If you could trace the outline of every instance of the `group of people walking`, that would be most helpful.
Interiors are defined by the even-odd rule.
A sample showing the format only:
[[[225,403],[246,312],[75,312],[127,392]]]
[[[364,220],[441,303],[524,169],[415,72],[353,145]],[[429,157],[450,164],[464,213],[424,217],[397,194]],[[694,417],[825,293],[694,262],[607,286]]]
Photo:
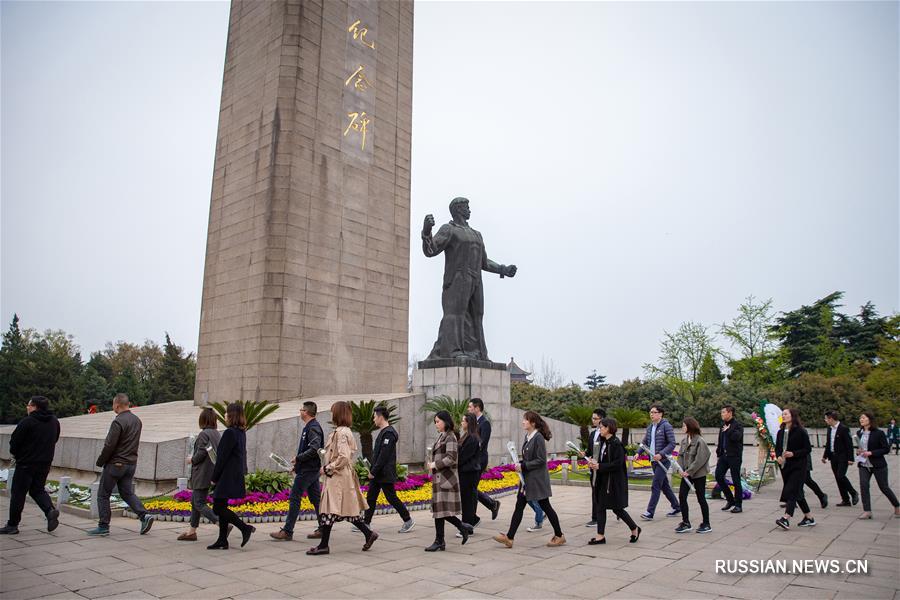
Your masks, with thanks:
[[[395,491],[398,433],[389,423],[389,410],[379,405],[374,412],[374,425],[380,430],[374,444],[368,491],[364,497],[353,462],[358,449],[351,428],[352,414],[350,404],[339,400],[330,407],[334,430],[326,437],[316,418],[317,405],[307,400],[299,410],[303,427],[293,465],[294,477],[284,526],[269,536],[277,541],[292,541],[304,493],[316,512],[317,528],[306,537],[320,541],[306,552],[310,555],[328,554],[332,528],[342,520],[364,536],[363,552],[370,549],[379,536],[370,526],[381,492],[403,521],[398,533],[408,533],[416,524]],[[487,466],[491,426],[480,399],[473,398],[459,427],[448,411],[438,411],[433,420],[437,436],[424,466],[432,476],[432,512],[436,538],[424,551],[442,551],[446,549],[445,525],[450,522],[464,545],[481,521],[476,513],[479,502],[497,519],[501,502],[478,490],[478,484]],[[227,501],[246,496],[244,478],[247,472],[246,421],[242,404],[232,403],[226,409],[224,433],[218,433],[216,416],[210,408],[202,409],[193,454],[186,461],[191,464],[191,515],[188,529],[178,535],[178,541],[196,541],[201,516],[218,525],[218,537],[209,550],[229,549],[229,535],[236,527],[243,547],[256,530],[231,511]],[[640,518],[652,522],[661,496],[672,505],[666,516],[681,518],[675,533],[694,531],[687,502],[693,491],[702,514],[697,534],[712,531],[705,491],[712,453],[695,418],[683,418],[678,457],[674,459],[675,432],[660,405],[653,405],[641,448],[649,453],[653,475],[649,503]],[[837,506],[864,505],[860,519],[872,519],[870,484],[872,477],[900,518],[900,503],[889,485],[887,456],[892,448],[896,429],[879,430],[872,412],[860,414],[856,450],[850,431],[834,410],[823,415],[828,428],[822,462],[830,462],[842,500]],[[48,532],[58,528],[59,512],[44,489],[61,428],[45,397],[35,396],[27,404],[27,414],[11,435],[10,450],[16,462],[10,486],[9,521],[0,534],[17,534],[26,495],[30,495],[45,514]],[[617,422],[598,407],[591,418],[595,427],[581,456],[587,459],[592,488],[591,519],[586,526],[597,528],[588,545],[606,544],[607,510],[629,527],[631,544],[638,542],[642,530],[628,513],[628,474],[625,448],[617,436]],[[110,496],[114,488],[138,517],[142,536],[150,530],[154,521],[133,490],[142,424],[123,393],[113,399],[113,419],[96,464],[100,469],[97,526],[86,533],[92,536],[109,536]],[[554,532],[547,545],[554,548],[567,543],[552,503],[546,443],[553,437],[546,421],[535,411],[526,411],[521,422],[524,436],[515,469],[521,479],[508,529],[492,539],[511,549],[528,505],[535,511],[535,524],[527,531],[539,531],[546,517]],[[808,527],[816,524],[803,490],[810,486],[825,509],[829,500],[812,478],[812,445],[796,408],[785,408],[775,442],[775,454],[784,484],[780,498],[785,511],[775,524],[788,530],[797,508],[804,514],[797,526]],[[726,501],[722,511],[742,513],[741,470],[744,432],[732,406],[724,406],[716,447],[715,478]],[[675,459],[682,477],[677,497],[669,482],[668,471]],[[855,490],[846,473],[853,464],[858,466],[860,492]],[[211,511],[206,503],[211,487],[213,502]]]

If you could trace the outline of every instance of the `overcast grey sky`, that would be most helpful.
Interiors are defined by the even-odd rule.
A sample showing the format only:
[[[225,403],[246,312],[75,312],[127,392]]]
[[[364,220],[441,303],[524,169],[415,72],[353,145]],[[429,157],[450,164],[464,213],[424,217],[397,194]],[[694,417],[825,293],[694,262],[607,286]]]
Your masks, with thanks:
[[[490,258],[520,266],[514,280],[487,276],[485,329],[491,359],[539,365],[544,355],[578,383],[594,368],[614,382],[641,375],[641,364],[655,360],[662,332],[690,319],[712,325],[730,319],[745,296],[772,297],[778,310],[793,309],[836,290],[844,290],[847,313],[871,299],[883,314],[900,310],[900,252],[898,3],[535,3],[417,2],[415,12],[412,203],[414,233],[426,212],[448,221],[447,203],[456,195],[471,198],[472,225],[483,233]],[[205,239],[229,5],[225,3],[2,3],[2,282],[0,314],[4,329],[16,311],[26,327],[63,329],[74,335],[86,355],[111,340],[161,339],[165,330],[189,350],[196,350]],[[441,260],[425,259],[413,235],[411,263],[410,353],[427,355],[440,319]]]

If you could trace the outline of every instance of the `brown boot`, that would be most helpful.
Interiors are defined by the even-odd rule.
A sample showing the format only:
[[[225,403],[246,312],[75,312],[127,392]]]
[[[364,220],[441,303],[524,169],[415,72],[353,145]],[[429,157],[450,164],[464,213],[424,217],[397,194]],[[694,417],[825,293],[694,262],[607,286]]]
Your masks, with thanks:
[[[513,540],[509,538],[506,534],[498,534],[492,538],[497,542],[504,545],[508,548],[513,548]]]
[[[196,533],[189,533],[185,532],[178,536],[177,541],[197,541],[197,537]]]
[[[315,531],[307,535],[307,539],[321,539],[322,535],[320,530],[316,529]]]
[[[276,540],[283,541],[292,541],[292,534],[281,529],[276,532],[270,533],[270,537]]]
[[[553,547],[565,545],[566,541],[565,536],[553,536],[547,544],[548,547]]]

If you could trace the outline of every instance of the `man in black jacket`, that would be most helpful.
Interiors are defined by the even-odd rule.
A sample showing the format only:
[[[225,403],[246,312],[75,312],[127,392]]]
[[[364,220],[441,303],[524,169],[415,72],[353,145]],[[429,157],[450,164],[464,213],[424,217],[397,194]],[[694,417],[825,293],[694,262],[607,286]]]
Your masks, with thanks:
[[[832,470],[842,499],[836,506],[847,506],[856,505],[860,498],[847,476],[848,467],[854,463],[854,451],[852,439],[849,428],[841,423],[837,412],[832,410],[825,413],[825,421],[828,426],[825,449],[822,459],[823,463],[830,461]]]
[[[140,534],[144,536],[150,529],[155,518],[148,513],[133,489],[133,480],[135,473],[142,426],[140,419],[130,411],[130,400],[126,394],[118,393],[113,400],[113,412],[117,415],[111,424],[100,455],[95,464],[102,468],[97,499],[99,515],[98,527],[87,532],[91,536],[108,536],[111,517],[110,496],[117,486],[121,498],[141,520]]]
[[[388,421],[388,410],[384,405],[375,406],[373,420],[376,427],[380,430],[373,447],[373,460],[370,470],[371,476],[366,500],[369,508],[364,512],[364,520],[366,524],[370,524],[375,511],[379,492],[383,491],[386,499],[397,512],[404,522],[398,533],[406,533],[412,530],[415,524],[404,504],[397,497],[394,484],[397,478],[396,473],[396,448],[398,440],[398,434]]]
[[[718,438],[716,453],[718,459],[715,471],[715,478],[726,500],[726,505],[720,510],[736,513],[742,512],[742,500],[741,471],[743,448],[743,425],[734,418],[734,406],[727,405],[721,409],[721,415],[723,422]],[[734,488],[734,494],[726,483],[725,476],[729,471]]]
[[[602,419],[606,417],[606,411],[601,408],[596,408],[592,414],[592,422],[593,428],[588,436],[586,452],[581,455],[582,458],[591,458],[597,461],[599,460],[601,441],[599,426]],[[588,527],[595,527],[597,522],[597,494],[591,493],[591,520],[585,525]],[[590,474],[590,480],[592,487],[596,485],[597,471],[591,469]]]
[[[10,453],[16,462],[13,478],[10,487],[10,498],[9,517],[7,525],[0,530],[0,534],[19,534],[18,529],[27,494],[31,496],[47,517],[47,530],[53,532],[58,526],[59,511],[54,507],[45,487],[60,432],[59,422],[49,409],[49,400],[42,396],[33,396],[27,405],[27,416],[20,421],[10,437]]]
[[[491,424],[484,414],[484,406],[483,401],[479,398],[471,398],[468,407],[468,412],[474,414],[477,420],[478,431],[480,439],[480,468],[482,475],[488,467],[489,456],[488,455],[488,446],[491,434]],[[492,520],[496,519],[499,512],[500,502],[492,498],[484,492],[478,491],[477,496],[478,502],[482,504],[491,511]],[[480,518],[475,514],[475,527],[480,523]]]
[[[302,404],[299,415],[304,425],[301,435],[296,456],[293,460],[294,470],[296,474],[289,498],[289,509],[283,528],[269,535],[274,539],[284,541],[292,540],[294,527],[299,515],[302,495],[306,492],[315,510],[318,523],[318,517],[320,497],[319,472],[321,465],[319,450],[324,447],[324,434],[321,426],[315,418],[317,413],[317,405],[313,402],[307,401]],[[320,534],[317,528],[313,533],[307,535],[308,539],[318,539]]]

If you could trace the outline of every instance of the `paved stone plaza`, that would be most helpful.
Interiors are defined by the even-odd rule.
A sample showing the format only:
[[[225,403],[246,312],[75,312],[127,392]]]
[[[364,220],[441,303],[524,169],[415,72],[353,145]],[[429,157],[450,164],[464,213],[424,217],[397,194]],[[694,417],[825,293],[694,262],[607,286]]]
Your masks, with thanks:
[[[411,534],[396,534],[399,521],[395,514],[375,517],[374,526],[382,535],[370,552],[361,553],[362,535],[350,533],[348,524],[337,525],[330,556],[310,557],[303,553],[312,544],[302,537],[313,528],[311,521],[297,524],[298,542],[278,543],[267,538],[278,524],[257,525],[257,532],[246,548],[219,552],[204,550],[216,535],[213,526],[202,525],[198,543],[175,542],[176,533],[185,524],[157,522],[147,536],[139,537],[137,520],[114,518],[110,538],[90,539],[83,534],[94,522],[63,513],[61,526],[51,535],[43,529],[45,521],[33,503],[28,502],[19,535],[0,538],[2,577],[0,600],[111,598],[595,598],[733,598],[755,600],[779,598],[851,599],[900,598],[900,519],[892,519],[891,507],[873,484],[874,520],[856,521],[862,507],[813,509],[818,527],[780,531],[773,523],[780,513],[777,501],[780,485],[765,486],[759,496],[745,503],[741,516],[720,512],[721,501],[711,501],[712,534],[674,534],[678,519],[664,517],[643,525],[644,532],[638,545],[628,545],[628,531],[611,516],[606,546],[585,546],[592,532],[584,526],[589,509],[588,488],[555,486],[553,499],[569,543],[561,548],[544,547],[552,532],[528,533],[529,508],[513,549],[505,549],[489,538],[508,524],[512,509],[512,497],[505,497],[498,521],[483,525],[464,548],[451,536],[445,553],[425,554],[422,549],[434,539],[429,511],[413,512],[418,524]],[[716,575],[716,559],[868,559],[869,575]],[[828,468],[818,464],[814,475],[835,504],[840,499]],[[630,513],[636,518],[648,499],[648,492],[632,491]],[[892,455],[890,464],[894,489],[898,489],[900,459]],[[7,516],[8,498],[0,500],[3,519]],[[692,517],[700,513],[692,502]]]

